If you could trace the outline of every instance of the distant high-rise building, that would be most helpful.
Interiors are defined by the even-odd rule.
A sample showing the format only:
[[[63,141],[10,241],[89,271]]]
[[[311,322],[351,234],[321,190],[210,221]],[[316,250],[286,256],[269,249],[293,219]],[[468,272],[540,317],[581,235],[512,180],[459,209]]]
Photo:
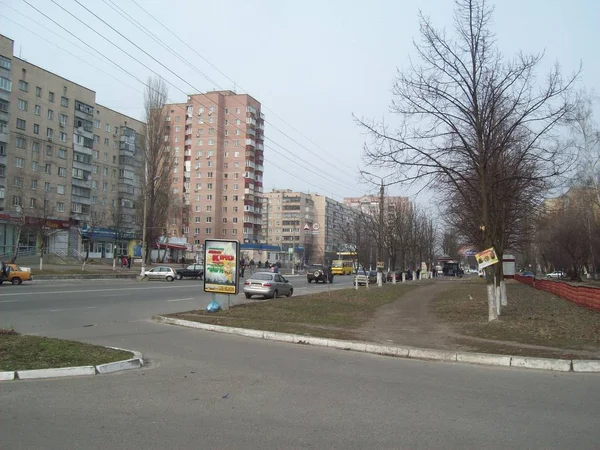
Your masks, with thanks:
[[[203,94],[189,95],[186,103],[166,105],[165,112],[169,127],[169,145],[174,157],[174,165],[172,183],[173,195],[180,196],[183,206],[181,218],[175,223],[183,229],[173,230],[175,234],[184,233],[189,243],[194,243],[196,251],[206,238],[236,239],[243,243],[259,243],[262,239],[261,223],[264,161],[264,115],[261,111],[261,104],[249,95],[235,93],[231,91],[214,91]]]

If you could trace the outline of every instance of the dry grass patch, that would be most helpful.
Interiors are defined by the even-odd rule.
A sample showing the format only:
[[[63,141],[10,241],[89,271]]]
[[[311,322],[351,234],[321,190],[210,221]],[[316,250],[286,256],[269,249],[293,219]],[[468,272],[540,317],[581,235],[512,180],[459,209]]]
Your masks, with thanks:
[[[491,323],[487,322],[488,310],[485,281],[477,279],[456,283],[437,296],[433,304],[433,310],[439,319],[449,324],[458,332],[466,336],[565,349],[595,351],[600,351],[600,313],[576,305],[556,296],[513,281],[507,282],[508,306],[503,308],[500,319]]]
[[[396,300],[417,286],[416,285],[400,284],[387,284],[381,287],[336,290],[289,298],[282,298],[237,306],[225,311],[210,314],[203,310],[197,310],[168,315],[174,318],[227,326],[298,334],[329,338],[350,339],[359,339],[361,334],[356,331],[372,317],[378,307]]]

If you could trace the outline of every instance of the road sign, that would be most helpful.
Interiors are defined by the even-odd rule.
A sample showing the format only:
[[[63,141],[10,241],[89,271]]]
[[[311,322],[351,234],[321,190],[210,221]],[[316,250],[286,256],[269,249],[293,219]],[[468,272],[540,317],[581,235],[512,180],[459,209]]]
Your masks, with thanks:
[[[384,267],[384,262],[382,261],[377,261],[377,266],[378,270],[379,268],[383,269]]]
[[[310,226],[308,224],[307,222],[304,227],[302,228],[306,231],[310,230]]]
[[[312,227],[313,229],[313,231],[319,231],[320,229],[320,224],[318,223],[314,223]]]

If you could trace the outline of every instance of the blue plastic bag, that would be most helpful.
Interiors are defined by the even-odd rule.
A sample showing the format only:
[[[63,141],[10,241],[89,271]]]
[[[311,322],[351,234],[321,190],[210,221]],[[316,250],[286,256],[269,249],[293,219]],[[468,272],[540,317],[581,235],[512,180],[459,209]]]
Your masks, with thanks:
[[[215,312],[217,312],[221,309],[220,304],[213,300],[208,305],[206,309],[206,311],[210,313]]]

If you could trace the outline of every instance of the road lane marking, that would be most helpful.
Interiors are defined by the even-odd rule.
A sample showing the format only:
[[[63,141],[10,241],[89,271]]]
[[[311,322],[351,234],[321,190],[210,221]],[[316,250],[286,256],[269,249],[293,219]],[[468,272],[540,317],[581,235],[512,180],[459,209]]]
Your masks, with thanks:
[[[120,293],[115,294],[102,295],[99,297],[114,297],[121,296],[124,294]]]
[[[173,302],[190,301],[195,300],[195,298],[185,298],[181,299],[175,299],[167,300],[167,302]]]
[[[128,288],[122,288],[96,289],[73,290],[63,291],[35,292],[27,292],[15,293],[3,294],[2,297],[13,296],[26,296],[39,295],[60,294],[83,293],[94,293],[105,292],[118,291],[123,292],[127,291],[144,290],[170,289],[172,290],[180,287],[187,288],[193,288],[198,289],[198,286],[191,285],[185,286],[174,286],[158,286],[150,287]]]
[[[64,311],[64,309],[51,309],[48,311],[53,312],[57,312]]]
[[[0,303],[10,303],[17,302],[20,300],[4,300],[0,301]]]

